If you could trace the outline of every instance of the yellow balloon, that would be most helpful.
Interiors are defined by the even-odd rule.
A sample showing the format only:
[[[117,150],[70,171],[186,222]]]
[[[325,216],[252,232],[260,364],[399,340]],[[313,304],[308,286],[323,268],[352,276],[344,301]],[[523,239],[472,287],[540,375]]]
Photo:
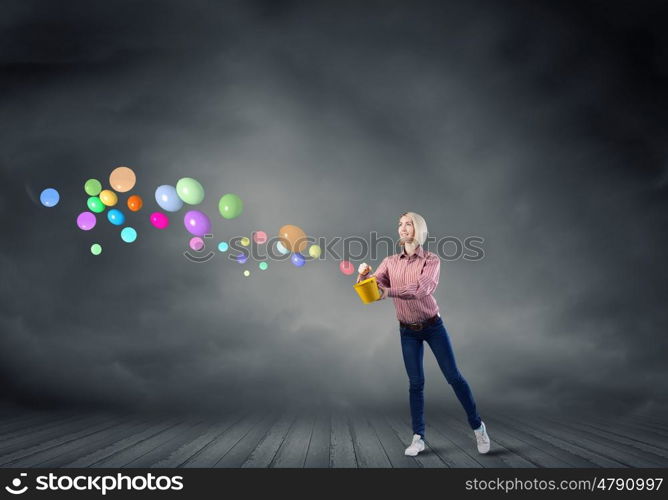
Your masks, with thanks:
[[[122,192],[126,192],[130,190],[135,186],[136,180],[136,176],[133,170],[125,166],[121,166],[114,169],[110,175],[109,180],[111,186],[115,191]]]
[[[113,206],[117,204],[118,198],[115,192],[110,190],[104,190],[100,192],[99,197],[103,204],[107,206]]]
[[[284,225],[279,230],[279,237],[281,242],[286,249],[291,252],[297,252],[301,253],[306,247],[308,243],[306,234],[304,232],[300,227],[293,225]]]
[[[322,251],[320,246],[314,244],[309,247],[309,254],[312,258],[316,259],[320,257]]]
[[[242,237],[240,241],[241,245],[244,246],[249,246],[250,242],[249,238],[245,237]]]

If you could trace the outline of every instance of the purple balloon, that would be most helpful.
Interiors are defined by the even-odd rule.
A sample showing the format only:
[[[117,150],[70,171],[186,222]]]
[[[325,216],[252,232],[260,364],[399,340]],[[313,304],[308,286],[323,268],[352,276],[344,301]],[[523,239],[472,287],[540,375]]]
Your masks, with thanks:
[[[86,231],[91,230],[96,224],[96,218],[94,214],[88,211],[86,211],[79,214],[77,218],[77,224],[80,229]]]
[[[211,232],[211,223],[207,215],[200,211],[196,210],[191,210],[186,213],[184,217],[184,224],[188,232],[196,236],[203,236]]]

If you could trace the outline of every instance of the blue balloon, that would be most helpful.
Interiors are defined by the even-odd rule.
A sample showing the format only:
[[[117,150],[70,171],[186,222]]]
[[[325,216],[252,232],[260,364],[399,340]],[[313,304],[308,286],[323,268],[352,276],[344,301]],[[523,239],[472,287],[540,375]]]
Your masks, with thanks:
[[[59,194],[57,190],[53,188],[46,188],[41,192],[40,197],[40,201],[44,207],[52,207],[58,204],[60,198]]]
[[[124,242],[129,243],[131,243],[135,241],[137,237],[137,233],[135,229],[131,227],[126,227],[122,229],[121,234],[121,238]]]
[[[303,266],[305,262],[305,258],[299,253],[293,253],[291,257],[291,262],[297,267],[301,267]]]
[[[247,263],[248,257],[246,254],[243,253],[236,255],[236,261],[241,264]]]
[[[183,207],[183,202],[180,197],[179,197],[175,187],[170,185],[160,185],[155,192],[155,199],[159,206],[164,210],[170,212],[175,212],[179,210]]]
[[[125,220],[125,216],[120,210],[116,209],[112,209],[108,211],[107,215],[108,219],[112,224],[116,225],[120,225],[124,224]]]

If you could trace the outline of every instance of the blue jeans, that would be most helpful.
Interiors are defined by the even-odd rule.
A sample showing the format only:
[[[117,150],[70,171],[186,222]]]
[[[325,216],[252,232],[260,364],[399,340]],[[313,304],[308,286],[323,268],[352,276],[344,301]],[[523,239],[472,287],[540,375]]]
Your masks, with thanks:
[[[428,343],[447,381],[452,387],[457,397],[465,410],[471,429],[477,429],[481,424],[481,419],[477,412],[476,405],[471,391],[468,384],[457,368],[451,343],[447,332],[440,316],[435,323],[419,331],[415,331],[408,328],[400,327],[401,342],[403,357],[409,381],[409,398],[413,430],[414,434],[419,434],[424,438],[425,434],[424,411],[424,377],[423,364],[424,340]]]

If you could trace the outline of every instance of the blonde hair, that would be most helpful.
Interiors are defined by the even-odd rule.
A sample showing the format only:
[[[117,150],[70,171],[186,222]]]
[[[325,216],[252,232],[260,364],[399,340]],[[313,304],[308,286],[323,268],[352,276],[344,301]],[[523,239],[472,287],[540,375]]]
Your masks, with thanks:
[[[400,217],[400,219],[405,216],[410,218],[413,224],[414,232],[414,240],[421,246],[423,245],[427,238],[428,231],[427,224],[425,220],[421,215],[414,212],[404,212]]]

